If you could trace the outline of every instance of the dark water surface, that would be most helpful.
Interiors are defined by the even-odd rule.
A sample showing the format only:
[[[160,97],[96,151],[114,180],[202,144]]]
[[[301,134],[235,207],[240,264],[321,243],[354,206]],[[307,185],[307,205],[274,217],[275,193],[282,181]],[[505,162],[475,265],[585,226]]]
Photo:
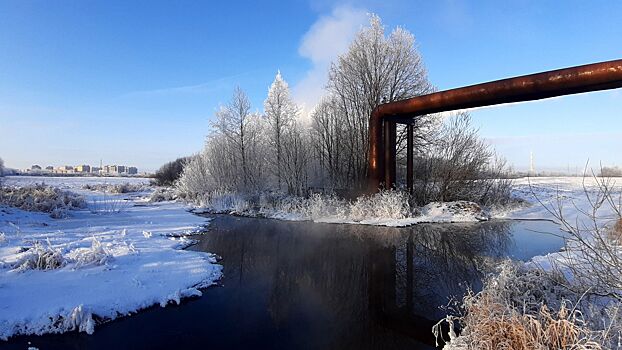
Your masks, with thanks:
[[[218,286],[206,289],[202,297],[184,301],[180,306],[156,307],[97,327],[94,334],[72,333],[62,335],[24,336],[0,343],[0,348],[26,349],[29,341],[41,349],[237,349],[434,349],[434,339],[431,332],[432,325],[446,314],[439,307],[447,304],[451,296],[461,297],[468,286],[479,290],[482,277],[493,270],[504,257],[526,260],[533,256],[559,250],[563,244],[562,238],[532,231],[559,232],[555,224],[539,221],[497,221],[474,224],[419,225],[407,228],[396,228],[292,222],[224,216],[216,216],[209,230],[192,249],[213,252],[222,256],[225,275]]]

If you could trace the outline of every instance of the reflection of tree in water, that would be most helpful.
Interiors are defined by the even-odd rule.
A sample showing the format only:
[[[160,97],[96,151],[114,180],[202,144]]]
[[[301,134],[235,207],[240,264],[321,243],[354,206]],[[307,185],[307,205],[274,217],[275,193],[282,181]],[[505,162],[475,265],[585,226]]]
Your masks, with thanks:
[[[465,283],[477,283],[491,260],[504,255],[510,241],[508,224],[488,223],[473,225],[421,225],[402,229],[379,227],[298,223],[242,218],[220,217],[214,221],[212,230],[201,242],[201,248],[222,255],[225,275],[225,284],[235,284],[239,293],[240,317],[245,317],[244,309],[249,303],[262,304],[277,330],[284,330],[288,333],[302,331],[316,347],[348,348],[353,347],[366,348],[416,346],[412,338],[427,342],[433,341],[430,331],[431,323],[441,315],[437,307],[444,304],[450,294],[462,295]]]

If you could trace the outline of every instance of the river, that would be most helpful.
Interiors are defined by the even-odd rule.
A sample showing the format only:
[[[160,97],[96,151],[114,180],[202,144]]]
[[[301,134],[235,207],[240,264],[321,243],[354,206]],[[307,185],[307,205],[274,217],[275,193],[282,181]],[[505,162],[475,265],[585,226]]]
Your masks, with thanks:
[[[189,249],[209,251],[223,256],[224,276],[219,285],[205,290],[202,297],[183,301],[180,306],[153,307],[133,315],[97,327],[93,335],[78,333],[38,336],[20,336],[0,345],[9,349],[25,349],[30,342],[41,349],[161,349],[184,348],[248,349],[435,349],[431,327],[448,312],[441,308],[454,299],[461,298],[468,287],[478,290],[484,277],[495,270],[503,259],[527,260],[533,256],[560,250],[563,244],[558,226],[547,221],[496,221],[468,224],[425,224],[402,228],[293,222],[217,215],[206,234],[196,237],[200,242]]]

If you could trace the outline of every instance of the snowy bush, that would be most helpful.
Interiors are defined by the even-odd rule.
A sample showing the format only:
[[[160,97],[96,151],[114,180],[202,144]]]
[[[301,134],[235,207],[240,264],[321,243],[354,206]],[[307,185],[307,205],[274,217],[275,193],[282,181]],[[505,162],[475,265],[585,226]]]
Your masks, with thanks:
[[[34,246],[22,253],[20,257],[13,265],[13,270],[19,271],[34,270],[34,269],[41,270],[47,270],[56,269],[65,266],[67,262],[63,256],[61,251],[52,247],[48,244],[48,246],[44,246],[37,241]]]
[[[303,213],[308,219],[315,220],[330,217],[347,217],[348,204],[346,201],[338,199],[336,196],[330,195],[313,194],[310,198],[306,200],[303,209]]]
[[[97,238],[93,237],[91,247],[89,248],[78,248],[70,252],[67,256],[74,265],[75,269],[93,266],[103,265],[113,260],[113,254],[108,249],[107,250]]]
[[[411,216],[411,212],[408,195],[404,192],[398,191],[382,191],[371,196],[361,196],[354,202],[349,205],[349,215],[352,220],[358,221],[370,218],[404,219]]]
[[[243,213],[252,208],[251,204],[249,202],[243,195],[223,190],[218,190],[209,193],[204,196],[202,200],[202,205],[205,206],[218,213],[227,213],[232,212],[239,213]]]
[[[178,198],[178,192],[175,188],[167,187],[158,187],[153,191],[149,197],[149,202],[156,202],[173,201]]]
[[[2,204],[28,211],[35,211],[49,213],[52,218],[61,218],[66,216],[68,210],[86,208],[86,203],[83,197],[74,193],[62,190],[49,186],[39,184],[37,185],[17,188],[15,187],[4,187],[0,188],[0,204]]]
[[[88,190],[116,194],[121,194],[128,193],[145,191],[149,186],[142,184],[138,184],[124,183],[122,184],[86,184],[81,188]]]
[[[209,192],[213,190],[212,178],[209,173],[209,162],[207,152],[203,152],[190,158],[184,167],[180,177],[179,178],[176,183],[176,187],[187,199],[195,200],[202,196],[209,195]]]
[[[160,186],[170,186],[174,184],[178,180],[182,173],[185,164],[192,158],[188,157],[182,157],[167,163],[163,165],[156,171],[155,176],[155,183]]]

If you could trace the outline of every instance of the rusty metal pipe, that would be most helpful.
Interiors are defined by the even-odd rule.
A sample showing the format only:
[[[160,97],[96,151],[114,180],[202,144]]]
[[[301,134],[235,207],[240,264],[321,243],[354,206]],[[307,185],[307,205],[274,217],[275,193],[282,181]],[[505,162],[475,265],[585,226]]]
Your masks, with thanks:
[[[406,179],[408,192],[411,196],[413,193],[413,172],[414,142],[414,134],[413,130],[414,128],[412,124],[408,124],[407,127],[407,172]]]
[[[375,108],[370,117],[369,124],[369,157],[368,174],[369,190],[373,192],[378,191],[382,180],[385,176],[382,158],[386,152],[383,148],[383,121],[388,118],[410,118],[427,114],[507,103],[536,100],[565,95],[618,88],[622,87],[622,60],[614,60],[533,74],[500,80],[443,91],[399,101],[383,104]]]
[[[396,123],[390,120],[384,119],[384,153],[385,151],[384,160],[385,169],[384,172],[385,176],[384,183],[384,188],[388,189],[392,189],[395,183],[396,177]]]

